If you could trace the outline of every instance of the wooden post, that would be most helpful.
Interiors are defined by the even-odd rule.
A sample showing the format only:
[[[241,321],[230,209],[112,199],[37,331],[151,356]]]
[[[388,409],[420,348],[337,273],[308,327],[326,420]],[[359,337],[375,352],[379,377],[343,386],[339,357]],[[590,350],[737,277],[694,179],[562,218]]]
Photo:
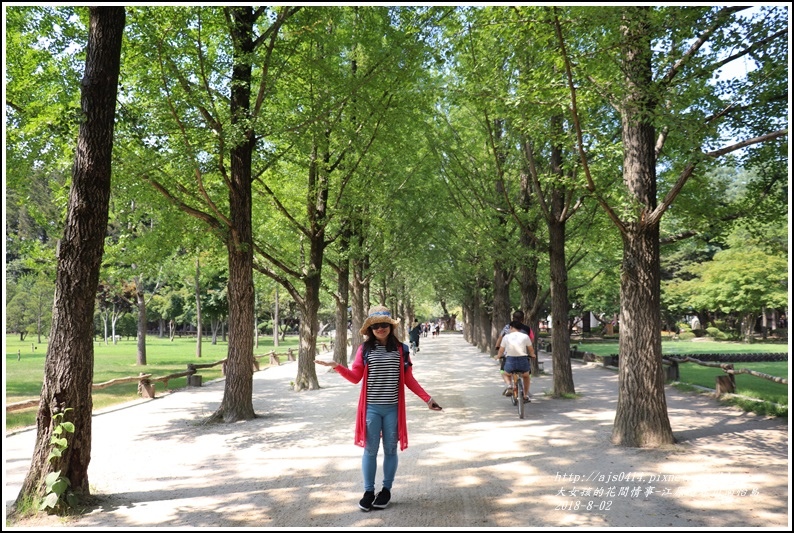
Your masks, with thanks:
[[[665,371],[666,373],[666,381],[678,381],[680,378],[678,363],[677,361],[671,361],[671,365],[666,365]]]
[[[188,387],[201,387],[202,383],[202,376],[198,374],[194,374],[189,376],[187,381]]]
[[[155,398],[155,388],[149,379],[140,379],[138,387],[138,394],[144,398]],[[144,373],[140,373],[139,376],[145,375]]]
[[[735,393],[735,378],[733,374],[730,374],[722,376],[716,376],[716,395],[719,396],[726,393]]]
[[[293,353],[293,348],[289,348],[288,351],[288,360],[291,361],[296,361],[295,356]]]

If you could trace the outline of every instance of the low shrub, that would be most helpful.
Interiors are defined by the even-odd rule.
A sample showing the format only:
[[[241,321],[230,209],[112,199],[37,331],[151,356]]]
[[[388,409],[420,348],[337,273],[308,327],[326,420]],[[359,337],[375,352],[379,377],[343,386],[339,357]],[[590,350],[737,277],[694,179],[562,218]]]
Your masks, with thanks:
[[[706,330],[708,336],[715,340],[726,340],[727,336],[721,331],[716,327],[707,327]]]

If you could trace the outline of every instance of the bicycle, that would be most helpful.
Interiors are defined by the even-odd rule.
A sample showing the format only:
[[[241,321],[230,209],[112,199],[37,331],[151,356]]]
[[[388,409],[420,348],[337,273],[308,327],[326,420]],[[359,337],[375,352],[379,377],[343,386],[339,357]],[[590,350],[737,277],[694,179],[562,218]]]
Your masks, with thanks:
[[[510,397],[512,404],[518,408],[519,419],[524,419],[525,415],[525,404],[524,397],[529,395],[525,391],[522,377],[522,373],[520,370],[511,371],[512,381],[512,394]]]

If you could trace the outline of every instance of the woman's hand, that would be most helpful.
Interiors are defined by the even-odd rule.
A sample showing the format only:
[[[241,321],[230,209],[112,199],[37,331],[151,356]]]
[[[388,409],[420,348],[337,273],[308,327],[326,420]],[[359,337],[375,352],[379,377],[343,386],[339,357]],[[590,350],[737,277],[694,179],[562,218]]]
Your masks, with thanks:
[[[324,361],[316,359],[313,361],[317,364],[324,366],[329,366],[333,369],[335,369],[338,365],[338,363],[334,361]]]
[[[431,398],[427,403],[428,407],[432,410],[436,411],[440,411],[442,410],[441,406],[437,403]]]

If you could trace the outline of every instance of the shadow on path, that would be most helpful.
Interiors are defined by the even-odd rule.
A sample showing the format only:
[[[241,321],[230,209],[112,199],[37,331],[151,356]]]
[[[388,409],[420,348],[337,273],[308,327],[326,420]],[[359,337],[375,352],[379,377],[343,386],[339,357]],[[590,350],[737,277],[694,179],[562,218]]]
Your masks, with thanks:
[[[789,523],[789,438],[787,421],[757,416],[719,405],[713,398],[667,388],[668,413],[679,444],[661,449],[616,448],[609,443],[617,399],[617,372],[595,365],[572,362],[577,399],[551,399],[552,375],[533,376],[526,418],[521,421],[508,398],[501,396],[503,386],[496,362],[465,341],[459,333],[424,339],[414,362],[415,377],[445,410],[430,412],[419,398],[408,392],[409,448],[400,453],[392,504],[386,510],[362,514],[356,506],[363,490],[360,471],[362,449],[353,445],[354,416],[360,388],[317,366],[320,390],[295,393],[289,388],[298,367],[294,362],[263,370],[254,374],[254,406],[259,417],[253,421],[206,426],[201,422],[221,404],[224,382],[219,381],[95,416],[89,480],[99,503],[88,515],[47,525],[54,527],[114,528],[159,527],[303,528],[308,527],[362,528],[605,527],[786,527]],[[29,464],[36,436],[32,430],[4,438],[4,501],[8,507],[14,501]],[[552,366],[550,354],[540,353],[548,373]]]

